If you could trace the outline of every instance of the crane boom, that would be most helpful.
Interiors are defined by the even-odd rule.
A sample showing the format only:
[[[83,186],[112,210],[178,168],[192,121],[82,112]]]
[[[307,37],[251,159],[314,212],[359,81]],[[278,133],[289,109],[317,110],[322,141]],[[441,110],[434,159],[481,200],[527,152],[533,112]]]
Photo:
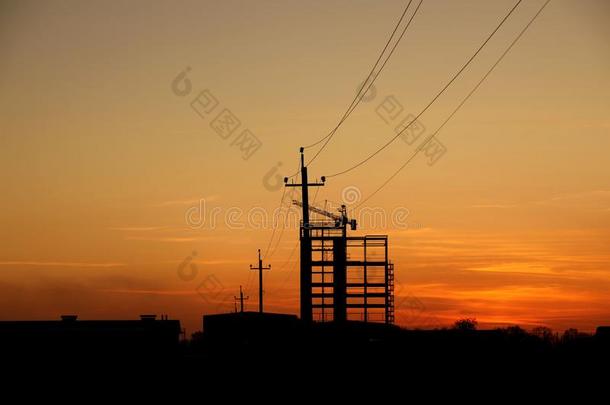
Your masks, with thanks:
[[[309,210],[316,213],[330,218],[334,220],[340,221],[342,218],[341,216],[330,212],[325,210],[323,210],[314,206],[309,206]],[[293,200],[293,204],[302,207],[303,203],[297,200]]]
[[[349,223],[352,230],[356,229],[356,219],[348,220],[346,213],[346,209],[344,205],[339,210],[341,213],[341,215],[336,214],[313,206],[309,206],[309,211],[325,216],[332,219],[342,225]],[[303,203],[297,200],[293,200],[293,204],[297,206],[302,207]]]

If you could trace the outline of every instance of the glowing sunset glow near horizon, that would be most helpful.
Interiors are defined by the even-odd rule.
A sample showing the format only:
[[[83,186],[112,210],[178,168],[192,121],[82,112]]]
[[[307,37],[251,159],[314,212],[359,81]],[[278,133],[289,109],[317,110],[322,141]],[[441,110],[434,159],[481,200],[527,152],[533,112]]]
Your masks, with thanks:
[[[232,311],[241,284],[248,293],[248,310],[257,309],[257,278],[248,265],[257,263],[257,248],[265,252],[272,269],[265,273],[265,311],[298,313],[298,210],[279,209],[284,177],[297,171],[299,147],[317,141],[335,126],[370,69],[405,6],[405,1],[96,1],[57,0],[38,2],[25,0],[0,3],[0,158],[3,192],[0,201],[0,311],[2,319],[59,319],[60,314],[78,314],[81,319],[135,319],[141,314],[165,314],[182,321],[189,334],[201,328],[202,314]],[[545,325],[559,331],[574,327],[587,332],[610,322],[610,67],[610,3],[600,0],[552,0],[479,89],[436,136],[447,151],[432,165],[428,156],[418,156],[380,192],[350,212],[361,222],[356,234],[388,234],[390,257],[396,267],[397,325],[427,328],[451,325],[457,318],[476,318],[482,328],[519,324],[525,328]],[[395,129],[410,115],[416,115],[464,64],[516,2],[512,0],[458,2],[426,0],[375,85],[308,170],[312,179],[340,172],[361,161],[395,135]],[[524,0],[468,68],[418,121],[423,136],[433,133],[500,56],[545,1]],[[399,139],[360,168],[329,179],[309,196],[320,207],[335,207],[345,200],[354,208],[404,163],[418,145]],[[230,135],[219,130],[214,121],[225,112],[239,123]],[[244,149],[249,136],[261,142],[259,148]],[[283,208],[292,205],[287,191]]]

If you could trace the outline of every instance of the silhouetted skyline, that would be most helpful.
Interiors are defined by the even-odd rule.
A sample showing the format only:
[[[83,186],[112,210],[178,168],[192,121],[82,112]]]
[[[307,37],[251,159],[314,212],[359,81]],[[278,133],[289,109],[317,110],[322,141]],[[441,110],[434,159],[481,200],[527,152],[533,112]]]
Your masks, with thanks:
[[[258,248],[273,270],[264,274],[265,312],[299,314],[298,211],[287,191],[281,211],[283,178],[297,171],[298,149],[329,134],[354,97],[408,2],[396,0],[379,2],[327,1],[322,2],[228,1],[140,2],[35,1],[4,2],[0,9],[0,106],[0,164],[3,184],[0,205],[0,309],[2,320],[43,320],[75,312],[82,319],[131,319],[145,313],[169,314],[191,333],[201,328],[201,315],[232,312],[242,284],[247,312],[258,309],[257,273],[248,269]],[[472,97],[437,135],[444,154],[417,157],[383,190],[359,207],[410,155],[422,139],[434,132],[506,49],[545,1],[524,0],[459,78],[417,122],[417,127],[358,169],[332,179],[309,199],[317,208],[335,211],[343,202],[360,225],[354,235],[387,234],[396,277],[396,325],[435,329],[465,317],[477,318],[480,328],[519,325],[529,330],[542,325],[561,331],[571,328],[591,332],[610,321],[610,189],[609,56],[607,50],[610,10],[606,0],[552,0]],[[515,5],[517,0],[457,2],[425,0],[374,86],[311,165],[312,181],[348,168],[394,137],[397,129],[425,107]],[[235,125],[224,128],[219,117],[232,118]]]

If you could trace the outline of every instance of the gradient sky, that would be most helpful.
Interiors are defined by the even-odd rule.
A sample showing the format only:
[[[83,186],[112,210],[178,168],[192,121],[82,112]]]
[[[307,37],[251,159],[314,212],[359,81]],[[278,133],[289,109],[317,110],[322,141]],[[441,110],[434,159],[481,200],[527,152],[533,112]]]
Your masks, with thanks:
[[[246,223],[244,216],[230,227],[223,218],[257,207],[270,212],[278,206],[282,192],[264,186],[264,177],[280,162],[278,174],[288,175],[297,167],[298,147],[321,138],[335,125],[370,69],[404,7],[406,1],[0,1],[0,155],[2,194],[0,201],[0,315],[2,319],[54,319],[71,312],[90,319],[132,319],[143,313],[165,313],[184,322],[188,333],[200,329],[201,314],[233,310],[233,298],[242,283],[250,296],[249,309],[256,309],[256,282],[247,265],[255,264],[257,247],[265,250],[273,231]],[[553,0],[519,42],[466,105],[438,136],[448,152],[432,167],[420,156],[366,205],[373,210],[408,210],[407,227],[389,223],[365,223],[357,233],[388,233],[397,273],[398,324],[425,327],[446,325],[461,317],[476,317],[483,326],[514,324],[588,330],[610,322],[610,117],[610,4],[602,0]],[[364,157],[394,135],[394,125],[385,122],[375,110],[391,95],[403,105],[405,114],[419,112],[469,57],[514,4],[513,0],[426,1],[376,85],[376,93],[360,105],[309,170],[313,177],[338,172]],[[460,79],[419,119],[428,134],[434,131],[502,53],[543,2],[525,0]],[[270,261],[274,270],[266,274],[266,310],[298,312],[296,246],[297,229],[280,225],[270,250],[282,234]],[[337,204],[346,188],[366,197],[405,161],[415,147],[399,140],[360,169],[328,180],[316,200]],[[226,107],[263,143],[249,160],[210,127],[211,120]],[[188,225],[184,214],[204,199],[206,212],[219,211],[217,224]],[[201,118],[189,103],[205,88],[220,102],[215,111]],[[172,82],[188,66],[192,91],[183,97],[172,92]]]

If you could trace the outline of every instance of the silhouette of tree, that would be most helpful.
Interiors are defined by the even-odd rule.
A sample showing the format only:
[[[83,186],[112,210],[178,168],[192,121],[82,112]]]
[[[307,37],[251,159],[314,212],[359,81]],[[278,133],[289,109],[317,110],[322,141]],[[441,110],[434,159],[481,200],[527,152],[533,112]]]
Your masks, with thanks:
[[[544,342],[547,343],[554,343],[556,340],[556,334],[549,328],[544,326],[540,326],[533,329],[532,330],[532,334],[536,336]]]
[[[578,330],[579,329],[572,328],[565,330],[562,337],[562,341],[565,343],[570,342],[577,340],[580,334]]]
[[[478,321],[474,318],[464,318],[457,320],[454,324],[454,329],[464,331],[472,331],[476,330],[478,326]]]
[[[528,334],[526,330],[517,325],[512,325],[514,326],[510,326],[505,329],[507,334],[508,335],[514,337],[524,337],[528,336]]]

